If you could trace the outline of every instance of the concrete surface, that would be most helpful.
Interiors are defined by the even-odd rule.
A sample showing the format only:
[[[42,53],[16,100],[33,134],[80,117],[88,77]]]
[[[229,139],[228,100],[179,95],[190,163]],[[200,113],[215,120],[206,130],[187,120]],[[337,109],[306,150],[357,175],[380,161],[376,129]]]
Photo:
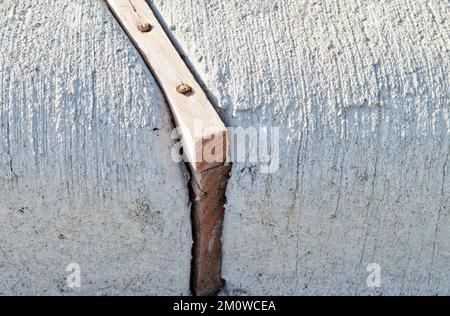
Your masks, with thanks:
[[[170,156],[172,124],[167,106],[153,78],[103,2],[98,0],[39,0],[2,0],[0,4],[0,267],[0,294],[79,295],[189,294],[189,279],[192,242],[187,178],[181,165],[172,163]],[[81,288],[68,288],[66,267],[72,263],[80,264],[81,271]]]
[[[357,294],[450,294],[450,165],[449,161],[450,141],[449,51],[450,9],[448,1],[402,0],[382,1],[329,0],[241,1],[203,0],[190,1],[156,0],[152,3],[160,12],[216,101],[221,116],[231,126],[280,126],[280,170],[272,174],[261,174],[258,164],[242,163],[234,165],[227,195],[228,202],[225,217],[223,273],[227,283],[225,294]],[[368,267],[373,262],[381,267],[381,287],[367,287]]]

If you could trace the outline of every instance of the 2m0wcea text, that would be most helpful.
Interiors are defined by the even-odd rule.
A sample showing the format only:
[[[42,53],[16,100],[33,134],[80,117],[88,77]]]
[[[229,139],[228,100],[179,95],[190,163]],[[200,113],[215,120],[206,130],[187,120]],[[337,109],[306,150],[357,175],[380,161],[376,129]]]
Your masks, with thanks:
[[[218,311],[276,311],[276,306],[273,301],[261,300],[247,300],[225,301],[219,300],[214,304],[203,303],[197,302],[185,302],[181,301],[174,304],[173,309],[175,311],[193,311],[200,312],[201,314],[205,313],[208,309]]]

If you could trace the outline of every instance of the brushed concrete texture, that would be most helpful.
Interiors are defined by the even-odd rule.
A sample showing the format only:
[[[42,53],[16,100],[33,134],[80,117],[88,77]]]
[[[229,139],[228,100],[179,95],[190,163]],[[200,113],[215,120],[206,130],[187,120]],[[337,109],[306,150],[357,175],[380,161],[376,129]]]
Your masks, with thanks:
[[[261,175],[258,164],[235,163],[228,189],[225,225],[223,275],[227,282],[225,294],[354,294],[358,295],[395,294],[450,294],[450,133],[449,58],[450,2],[437,0],[389,0],[372,1],[350,0],[259,0],[243,1],[197,0],[187,1],[155,0],[152,5],[158,9],[215,99],[220,115],[231,126],[281,126],[279,172]],[[381,266],[381,288],[367,287],[367,266],[375,262]]]
[[[168,108],[154,79],[104,3],[99,0],[2,0],[0,4],[0,268],[0,294],[25,295],[94,295],[189,294],[189,281],[192,239],[186,174],[181,165],[173,163],[170,157],[172,123]],[[81,266],[81,288],[68,288],[66,282],[66,268],[72,262]]]

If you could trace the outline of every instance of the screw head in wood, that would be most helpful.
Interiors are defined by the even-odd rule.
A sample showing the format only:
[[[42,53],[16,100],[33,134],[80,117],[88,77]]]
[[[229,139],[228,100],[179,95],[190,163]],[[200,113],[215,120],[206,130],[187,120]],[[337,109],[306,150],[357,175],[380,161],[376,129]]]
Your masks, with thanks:
[[[183,83],[183,84],[178,85],[177,88],[177,92],[184,95],[188,95],[192,92],[192,88],[188,85]]]
[[[140,31],[146,33],[146,32],[150,32],[152,29],[152,25],[149,23],[140,23],[138,27]]]

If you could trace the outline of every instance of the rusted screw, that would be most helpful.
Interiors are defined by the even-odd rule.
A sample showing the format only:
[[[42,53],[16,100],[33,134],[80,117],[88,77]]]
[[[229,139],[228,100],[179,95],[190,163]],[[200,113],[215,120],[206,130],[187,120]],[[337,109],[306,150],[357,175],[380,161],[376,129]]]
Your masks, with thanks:
[[[140,31],[146,33],[146,32],[150,32],[152,29],[152,25],[149,23],[140,23],[138,27]]]
[[[192,92],[192,88],[188,85],[183,83],[183,84],[178,85],[177,88],[177,92],[184,95],[188,95]]]

